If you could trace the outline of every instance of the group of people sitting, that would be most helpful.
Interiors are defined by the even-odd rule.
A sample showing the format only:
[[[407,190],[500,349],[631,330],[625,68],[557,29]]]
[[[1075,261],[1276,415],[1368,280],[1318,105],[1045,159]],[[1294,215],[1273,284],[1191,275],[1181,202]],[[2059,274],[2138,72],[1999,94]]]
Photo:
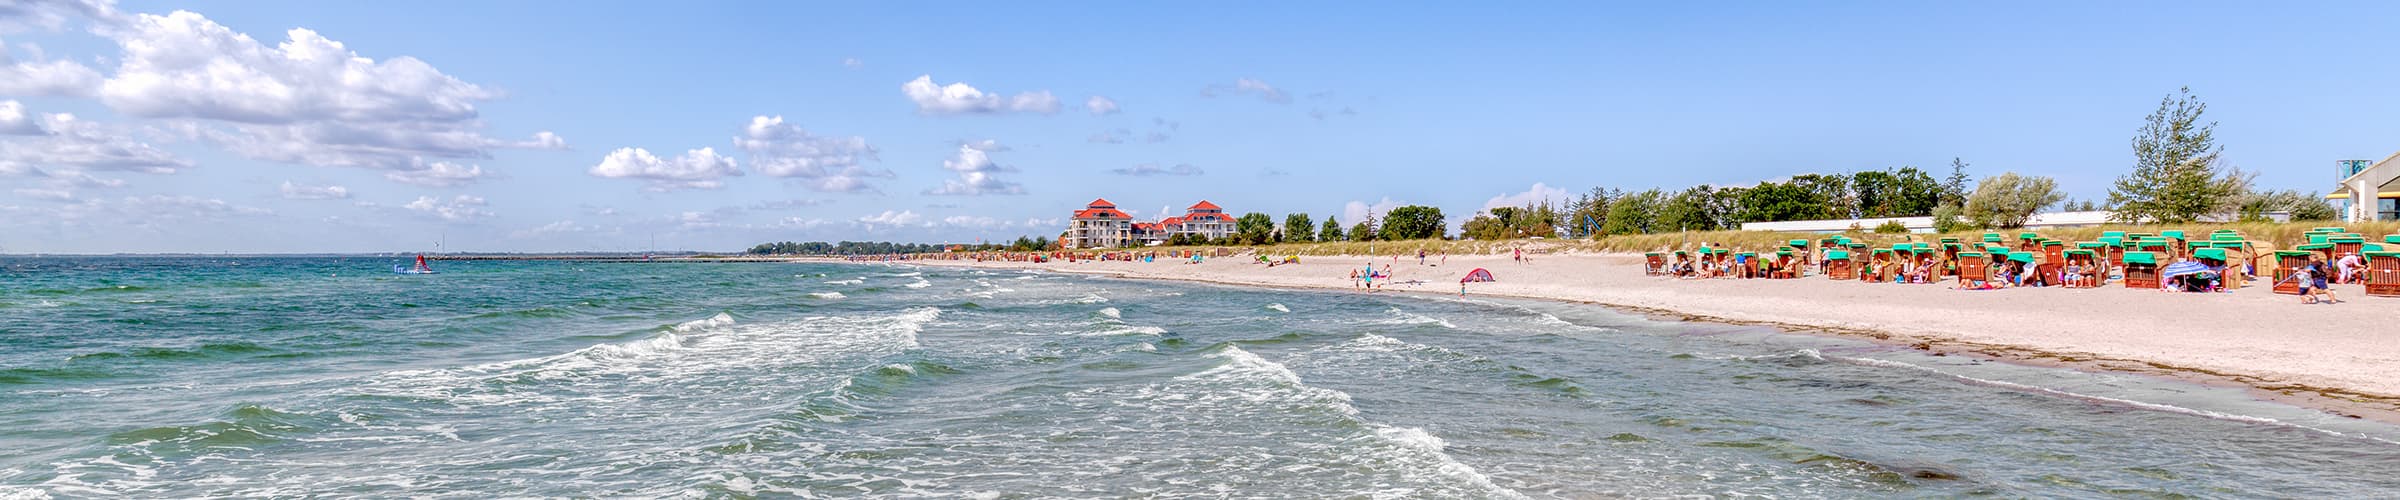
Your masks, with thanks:
[[[1797,278],[1801,267],[1790,256],[1778,256],[1771,258],[1742,254],[1731,257],[1731,262],[1720,263],[1717,259],[1695,258],[1682,254],[1677,254],[1674,261],[1667,264],[1662,272],[1676,277],[1689,279],[1734,278]]]

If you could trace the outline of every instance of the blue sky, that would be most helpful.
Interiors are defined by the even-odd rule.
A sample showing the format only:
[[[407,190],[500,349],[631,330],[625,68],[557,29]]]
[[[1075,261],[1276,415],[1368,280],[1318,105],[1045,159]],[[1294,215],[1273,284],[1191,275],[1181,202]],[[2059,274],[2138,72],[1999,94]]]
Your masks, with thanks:
[[[643,250],[734,249],[769,240],[967,241],[1056,234],[1069,211],[1102,196],[1148,219],[1206,198],[1233,211],[1355,216],[1400,202],[1440,206],[1456,223],[1488,204],[1590,189],[1746,184],[1789,176],[1913,165],[1939,171],[1956,155],[1979,177],[2006,171],[2053,176],[2078,199],[2099,198],[2132,161],[2127,140],[2160,98],[2186,84],[2209,103],[2229,162],[2260,173],[2263,187],[2323,191],[2339,158],[2381,159],[2400,147],[2394,39],[2379,35],[2400,8],[2390,3],[2314,3],[2304,10],[2232,3],[2097,2],[1982,5],[1887,2],[1817,3],[1413,5],[1222,3],[1159,6],[1106,3],[896,4],[537,2],[0,2],[0,252],[353,252],[430,250],[436,239],[459,251]]]

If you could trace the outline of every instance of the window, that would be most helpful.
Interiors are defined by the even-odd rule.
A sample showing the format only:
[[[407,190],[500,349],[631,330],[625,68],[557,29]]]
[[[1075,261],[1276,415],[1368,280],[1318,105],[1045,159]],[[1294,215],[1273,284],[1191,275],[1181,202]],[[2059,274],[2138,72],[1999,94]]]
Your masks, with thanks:
[[[2400,198],[2380,198],[2378,201],[2377,213],[2375,219],[2380,220],[2400,220]]]

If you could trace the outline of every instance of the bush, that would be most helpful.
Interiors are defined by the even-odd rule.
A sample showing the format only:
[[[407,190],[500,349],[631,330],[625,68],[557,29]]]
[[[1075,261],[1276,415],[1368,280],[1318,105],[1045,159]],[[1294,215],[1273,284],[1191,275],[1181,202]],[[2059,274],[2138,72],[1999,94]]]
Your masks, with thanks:
[[[1875,233],[1882,234],[1905,234],[1910,231],[1906,226],[1897,220],[1888,220],[1875,228]]]

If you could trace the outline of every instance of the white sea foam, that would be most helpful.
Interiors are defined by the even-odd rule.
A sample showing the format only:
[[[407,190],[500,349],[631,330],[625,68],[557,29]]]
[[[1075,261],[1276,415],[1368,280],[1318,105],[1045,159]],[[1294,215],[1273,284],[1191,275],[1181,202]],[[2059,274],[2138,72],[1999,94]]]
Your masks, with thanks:
[[[1073,303],[1088,304],[1106,303],[1110,300],[1095,294],[1087,294],[1082,297],[1069,301]]]
[[[1454,324],[1442,319],[1404,311],[1396,307],[1391,307],[1387,312],[1396,318],[1394,322],[1398,324],[1435,324],[1450,329],[1459,328]]]
[[[0,500],[46,500],[53,497],[47,491],[7,486],[0,486]]]
[[[919,289],[929,287],[933,284],[928,281],[921,278],[913,282],[903,285],[905,287],[915,289]]]
[[[722,312],[709,318],[681,323],[671,327],[671,331],[678,332],[688,332],[711,328],[733,325],[736,320],[727,313]]]
[[[922,276],[923,272],[910,272],[908,273],[885,274],[885,276],[896,277],[917,277]]]
[[[840,292],[814,292],[808,294],[809,296],[820,299],[825,299],[829,300],[846,298],[846,296]]]
[[[1383,442],[1386,447],[1359,449],[1353,452],[1377,455],[1376,460],[1396,460],[1406,462],[1431,462],[1418,468],[1406,468],[1401,473],[1414,475],[1426,472],[1461,483],[1486,495],[1505,498],[1524,498],[1523,494],[1494,484],[1490,478],[1447,454],[1445,441],[1421,429],[1392,426],[1365,420],[1351,403],[1351,397],[1345,392],[1305,385],[1297,374],[1284,365],[1230,345],[1214,355],[1227,361],[1222,365],[1177,380],[1236,383],[1246,380],[1263,381],[1290,391],[1280,394],[1275,391],[1242,391],[1235,394],[1234,398],[1253,403],[1320,405],[1330,408],[1369,428],[1368,438]]]
[[[1107,307],[1098,311],[1099,314],[1105,317],[1113,319],[1121,319],[1121,311],[1114,307]]]
[[[863,279],[850,279],[844,280],[825,281],[824,284],[833,285],[857,285],[865,283]]]
[[[1271,303],[1264,307],[1269,310],[1286,313],[1291,312],[1288,308],[1282,304],[1278,303]]]

